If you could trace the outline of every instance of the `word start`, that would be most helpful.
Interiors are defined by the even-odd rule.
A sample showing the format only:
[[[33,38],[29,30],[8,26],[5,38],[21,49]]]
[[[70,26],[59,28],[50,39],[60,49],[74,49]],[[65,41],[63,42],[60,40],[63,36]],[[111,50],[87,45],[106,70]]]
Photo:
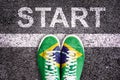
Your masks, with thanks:
[[[77,25],[76,21],[80,21],[78,22],[84,26],[82,27],[89,27],[89,26],[85,19],[88,15],[88,12],[86,8],[82,7],[71,7],[70,20],[71,27],[70,25],[69,25],[63,10],[61,7],[56,7],[55,10],[54,14],[50,23],[49,27],[53,27],[54,28],[56,23],[59,24],[63,24],[65,28],[73,27],[71,28],[73,28],[77,26]],[[28,28],[32,26],[35,20],[34,19],[31,15],[33,12],[33,10],[29,7],[23,7],[18,10],[18,15],[20,18],[20,20],[18,20],[18,25],[21,27]],[[52,11],[51,7],[35,7],[35,11],[38,12],[40,12],[40,22],[41,26],[39,27],[46,27],[46,14],[50,12],[51,11]],[[95,18],[95,27],[100,27],[100,13],[107,10],[106,9],[105,7],[90,7],[89,10],[90,11],[94,12]],[[80,12],[83,14],[79,14],[79,15],[76,13]],[[24,22],[24,20],[27,20],[27,22]]]

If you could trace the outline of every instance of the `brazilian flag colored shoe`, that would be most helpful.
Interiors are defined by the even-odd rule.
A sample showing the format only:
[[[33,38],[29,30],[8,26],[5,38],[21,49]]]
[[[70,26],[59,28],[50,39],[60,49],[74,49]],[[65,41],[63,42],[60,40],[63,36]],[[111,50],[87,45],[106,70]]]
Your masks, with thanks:
[[[55,36],[51,35],[48,35],[46,36],[42,39],[37,52],[37,62],[39,71],[41,78],[41,80],[60,80],[60,44],[58,40]]]
[[[84,49],[83,45],[81,41],[77,36],[73,35],[70,35],[66,37],[63,42],[61,53],[62,54],[61,57],[61,80],[80,80],[80,78],[82,71],[84,63],[85,54],[84,53]]]

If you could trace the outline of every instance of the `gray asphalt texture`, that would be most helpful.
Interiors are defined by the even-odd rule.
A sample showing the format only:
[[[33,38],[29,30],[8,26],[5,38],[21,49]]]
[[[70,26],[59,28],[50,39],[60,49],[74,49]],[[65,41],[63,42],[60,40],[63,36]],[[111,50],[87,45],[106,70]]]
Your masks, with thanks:
[[[38,73],[38,69],[36,63],[36,56],[37,48],[0,48],[1,53],[0,54],[0,79],[3,80],[34,80],[38,79],[41,80],[39,75]],[[80,80],[120,80],[120,49],[118,48],[85,48],[85,55],[86,55],[84,68],[83,71],[82,76]]]
[[[0,0],[0,33],[4,33],[8,34],[9,33],[13,34],[20,33],[18,34],[25,33],[38,33],[42,34],[43,33],[48,34],[52,33],[56,34],[59,33],[70,34],[77,33],[96,33],[94,34],[100,33],[104,34],[106,33],[111,34],[120,33],[120,0]],[[40,80],[36,63],[36,59],[35,55],[36,55],[37,48],[33,47],[29,48],[11,47],[7,48],[3,47],[5,48],[0,48],[0,80]],[[85,65],[83,71],[82,76],[80,80],[120,80],[120,48],[116,47],[112,47],[104,48],[105,47],[90,48],[86,47],[85,50],[86,57],[85,61]],[[73,28],[75,29],[71,28],[68,29],[63,27],[63,25],[58,25],[57,24],[55,28],[49,28],[49,26],[48,26],[50,23],[55,11],[55,7],[61,7],[63,8],[69,23],[70,25],[70,8],[73,7],[84,7],[88,9],[89,12],[89,7],[106,7],[106,9],[105,13],[101,13],[101,27],[99,28],[95,28],[95,20],[94,13],[90,12],[86,20],[91,28],[85,28],[80,24],[76,25],[79,27]],[[35,20],[35,22],[32,27],[28,28],[22,28],[18,26],[17,21],[20,19],[17,14],[19,8],[23,7],[25,6],[30,7],[34,12],[34,13],[30,15],[33,16]],[[47,14],[47,19],[46,28],[42,28],[41,29],[39,19],[40,21],[40,14],[39,12],[35,12],[34,9],[36,7],[52,7],[53,11]]]

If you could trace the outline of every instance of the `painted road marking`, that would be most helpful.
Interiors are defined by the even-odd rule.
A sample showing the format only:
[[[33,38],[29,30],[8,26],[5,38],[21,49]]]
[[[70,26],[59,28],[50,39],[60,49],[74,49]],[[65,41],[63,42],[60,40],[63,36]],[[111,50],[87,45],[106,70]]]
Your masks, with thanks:
[[[0,34],[0,47],[36,47],[38,46],[40,41],[46,34]],[[80,37],[79,38],[82,40],[84,46],[87,47],[120,47],[120,34],[74,34]],[[61,42],[62,42],[62,41],[66,35],[67,34],[53,34],[56,35],[58,37]]]

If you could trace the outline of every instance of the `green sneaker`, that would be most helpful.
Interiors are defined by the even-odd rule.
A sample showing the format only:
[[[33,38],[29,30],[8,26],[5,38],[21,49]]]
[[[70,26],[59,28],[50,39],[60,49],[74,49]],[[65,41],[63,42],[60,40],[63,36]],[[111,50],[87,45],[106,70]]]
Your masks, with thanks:
[[[41,78],[41,80],[60,80],[60,43],[56,37],[52,35],[48,35],[46,36],[42,39],[37,52],[37,60],[38,68]]]
[[[84,48],[82,43],[81,41],[77,36],[73,35],[70,35],[68,36],[64,39],[61,52],[62,56],[61,57],[61,65],[62,63],[61,68],[61,80],[80,80],[80,78],[82,71],[84,63],[85,56],[84,52]]]

